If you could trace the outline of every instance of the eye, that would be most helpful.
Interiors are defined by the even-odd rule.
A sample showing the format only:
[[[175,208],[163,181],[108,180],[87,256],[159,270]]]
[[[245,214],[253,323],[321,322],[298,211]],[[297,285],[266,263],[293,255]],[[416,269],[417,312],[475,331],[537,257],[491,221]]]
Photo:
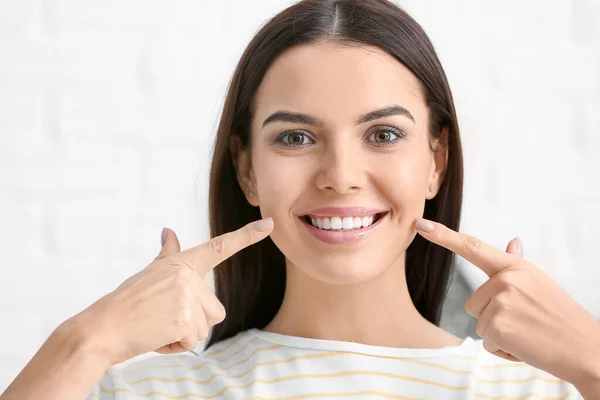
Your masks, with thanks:
[[[381,128],[369,136],[369,141],[377,146],[387,146],[392,145],[404,137],[403,133],[394,129],[388,128]]]
[[[279,135],[275,138],[274,142],[281,143],[285,146],[294,148],[299,147],[303,147],[315,142],[311,139],[304,133],[300,131],[288,131],[290,132],[285,132]]]

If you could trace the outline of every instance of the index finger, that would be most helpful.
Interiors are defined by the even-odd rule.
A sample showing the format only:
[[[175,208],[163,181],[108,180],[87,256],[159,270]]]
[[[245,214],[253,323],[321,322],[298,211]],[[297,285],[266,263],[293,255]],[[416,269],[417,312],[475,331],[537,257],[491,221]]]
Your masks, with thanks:
[[[450,250],[459,255],[479,268],[490,277],[507,268],[513,264],[515,260],[513,255],[500,250],[486,243],[475,237],[462,233],[453,230],[440,223],[424,219],[421,220],[425,223],[418,222],[417,227],[418,233],[428,240]],[[432,229],[428,231],[420,229],[420,227],[425,228],[427,224],[431,224]]]
[[[242,249],[251,245],[265,238],[271,233],[273,226],[273,220],[269,217],[248,224],[234,231],[223,234],[215,237],[203,244],[193,247],[182,252],[177,256],[184,264],[194,270],[203,278],[213,269],[219,264]]]

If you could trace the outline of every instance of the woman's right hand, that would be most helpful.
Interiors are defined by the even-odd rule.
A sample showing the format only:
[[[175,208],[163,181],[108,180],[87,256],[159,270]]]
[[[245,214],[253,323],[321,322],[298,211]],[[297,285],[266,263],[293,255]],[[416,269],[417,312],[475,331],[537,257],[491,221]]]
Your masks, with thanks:
[[[158,256],[146,268],[129,278],[116,289],[97,301],[73,318],[84,331],[79,333],[86,335],[94,335],[94,341],[108,358],[108,362],[113,365],[151,351],[168,354],[193,350],[199,342],[208,336],[209,328],[223,321],[226,314],[224,307],[210,288],[204,281],[204,277],[216,266],[240,250],[267,237],[272,230],[272,219],[266,218],[212,239],[206,243],[181,252],[179,242],[174,232],[167,229],[165,242]]]

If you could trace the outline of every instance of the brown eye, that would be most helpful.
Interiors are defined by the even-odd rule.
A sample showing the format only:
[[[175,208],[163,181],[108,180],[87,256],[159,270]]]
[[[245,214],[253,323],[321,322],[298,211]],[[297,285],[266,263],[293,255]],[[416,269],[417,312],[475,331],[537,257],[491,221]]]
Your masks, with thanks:
[[[292,148],[305,147],[315,142],[306,134],[302,132],[298,131],[292,131],[290,132],[285,132],[281,134],[276,138],[275,137],[274,143],[279,143],[286,147]]]
[[[380,129],[374,133],[369,136],[369,141],[373,143],[378,146],[392,145],[394,144],[405,136],[401,132],[397,132],[393,130],[389,129]]]
[[[297,145],[301,145],[305,144],[304,141],[305,135],[304,135],[300,133],[292,133],[287,136],[288,140],[287,141],[288,144]]]
[[[385,142],[390,140],[391,139],[391,135],[390,132],[385,131],[382,131],[375,133],[375,141],[380,142]]]

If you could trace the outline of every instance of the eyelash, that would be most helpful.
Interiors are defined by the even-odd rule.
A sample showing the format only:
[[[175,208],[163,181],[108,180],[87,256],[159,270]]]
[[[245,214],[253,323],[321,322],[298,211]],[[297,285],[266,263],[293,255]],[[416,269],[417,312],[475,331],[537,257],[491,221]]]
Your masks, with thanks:
[[[305,147],[309,144],[291,144],[285,142],[284,138],[292,135],[297,134],[303,135],[308,138],[308,135],[302,131],[298,130],[290,130],[292,131],[287,131],[280,134],[274,139],[273,143],[279,143],[283,145],[288,148],[300,148]],[[374,146],[381,147],[390,146],[395,144],[406,136],[404,133],[398,130],[389,128],[383,128],[377,130],[368,137],[370,137],[377,134],[382,132],[389,133],[396,136],[396,138],[384,143],[376,144]],[[377,142],[369,141],[371,143],[375,143]]]

